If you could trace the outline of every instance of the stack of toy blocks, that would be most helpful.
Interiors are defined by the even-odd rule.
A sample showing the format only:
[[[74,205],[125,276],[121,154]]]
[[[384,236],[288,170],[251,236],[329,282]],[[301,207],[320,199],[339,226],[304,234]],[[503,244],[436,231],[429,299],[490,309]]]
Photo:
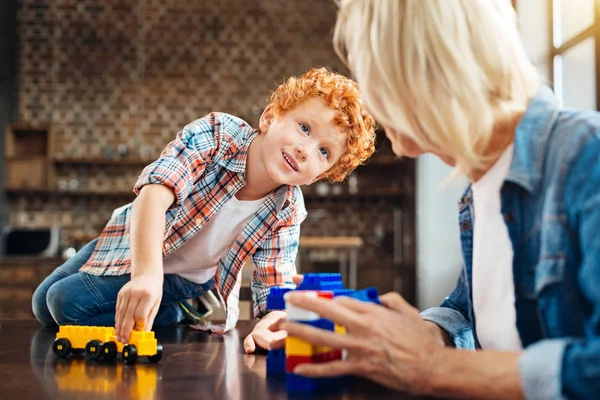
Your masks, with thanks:
[[[322,378],[307,378],[291,373],[297,365],[304,363],[320,363],[343,359],[342,351],[326,347],[316,346],[294,337],[287,337],[284,349],[269,351],[267,358],[267,376],[285,375],[287,390],[314,391],[338,386],[342,382],[341,378],[326,379]],[[315,274],[305,274],[302,284],[295,290],[305,291],[306,295],[331,299],[338,296],[347,296],[363,301],[379,303],[378,293],[374,287],[358,291],[350,289],[344,289],[340,274],[335,274],[313,273]],[[286,310],[288,314],[287,319],[341,334],[345,334],[345,328],[334,324],[332,321],[322,318],[317,314],[285,303],[285,294],[295,289],[273,287],[267,298],[267,309],[272,310]]]

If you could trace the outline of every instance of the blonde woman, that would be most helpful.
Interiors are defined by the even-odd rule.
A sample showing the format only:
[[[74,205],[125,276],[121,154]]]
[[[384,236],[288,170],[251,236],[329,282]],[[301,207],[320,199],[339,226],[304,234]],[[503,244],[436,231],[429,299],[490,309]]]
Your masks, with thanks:
[[[368,110],[382,123],[397,155],[411,157],[432,152],[472,181],[458,205],[464,267],[455,289],[441,306],[420,313],[395,293],[382,296],[383,307],[341,298],[331,302],[291,295],[289,301],[347,326],[350,334],[343,336],[292,323],[282,325],[290,334],[319,344],[349,350],[345,361],[297,366],[295,372],[306,376],[361,375],[391,387],[420,394],[475,398],[539,399],[560,398],[600,399],[600,166],[600,114],[562,109],[550,89],[542,84],[519,39],[513,10],[505,0],[341,0],[334,42],[360,84]]]

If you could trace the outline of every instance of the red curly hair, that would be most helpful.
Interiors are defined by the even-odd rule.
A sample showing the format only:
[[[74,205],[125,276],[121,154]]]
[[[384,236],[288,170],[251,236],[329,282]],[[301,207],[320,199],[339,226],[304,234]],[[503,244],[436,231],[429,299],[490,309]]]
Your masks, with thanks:
[[[365,109],[360,98],[360,91],[357,83],[350,79],[326,68],[312,68],[299,77],[290,77],[271,94],[267,100],[272,107],[275,115],[280,116],[307,100],[314,97],[319,97],[335,112],[334,123],[347,134],[347,150],[334,165],[322,176],[330,181],[337,182],[344,180],[357,166],[363,164],[373,153],[375,149],[375,120]]]

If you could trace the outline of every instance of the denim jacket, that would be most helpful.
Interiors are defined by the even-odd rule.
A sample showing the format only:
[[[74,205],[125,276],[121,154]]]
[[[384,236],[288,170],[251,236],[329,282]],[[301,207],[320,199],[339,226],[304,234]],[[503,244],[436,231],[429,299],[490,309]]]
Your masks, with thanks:
[[[531,101],[516,130],[513,159],[507,176],[501,189],[501,208],[514,251],[513,267],[515,294],[516,324],[524,350],[517,362],[526,399],[600,399],[600,113],[562,109],[550,89],[544,86]],[[472,267],[474,210],[470,185],[459,202],[459,224],[464,265],[456,287],[440,306],[422,312],[423,318],[437,324],[448,332],[457,348],[470,349],[478,348],[472,300]]]

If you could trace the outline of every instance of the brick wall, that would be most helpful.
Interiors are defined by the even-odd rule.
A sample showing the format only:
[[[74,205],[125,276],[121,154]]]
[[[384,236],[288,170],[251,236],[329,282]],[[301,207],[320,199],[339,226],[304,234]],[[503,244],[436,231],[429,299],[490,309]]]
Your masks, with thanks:
[[[335,2],[327,0],[140,0],[136,1],[48,0],[20,0],[18,12],[19,86],[15,119],[18,123],[53,126],[56,158],[73,157],[101,158],[115,155],[119,146],[127,148],[128,156],[154,158],[185,124],[211,111],[222,111],[237,115],[255,125],[269,92],[287,76],[300,74],[310,67],[326,66],[343,73],[347,71],[333,51],[331,42],[336,10]],[[414,276],[414,163],[389,164],[357,170],[359,197],[306,197],[310,216],[302,230],[302,235],[359,235],[367,244],[359,256],[359,284],[375,284],[385,291],[406,286],[411,290],[415,279],[409,278],[399,286],[398,276]],[[62,225],[64,245],[78,244],[97,234],[115,208],[132,199],[128,194],[142,166],[116,164],[112,165],[56,165],[55,193],[11,195],[11,224],[19,226]],[[401,231],[408,239],[404,260],[394,262],[389,235],[394,232],[393,213],[397,208],[409,210]],[[64,193],[72,185],[78,189],[100,194],[82,196]],[[381,155],[391,153],[382,139]],[[342,194],[348,192],[347,183],[339,187]],[[377,196],[379,188],[387,193]],[[398,194],[390,196],[390,188]],[[307,193],[315,193],[312,186]]]

